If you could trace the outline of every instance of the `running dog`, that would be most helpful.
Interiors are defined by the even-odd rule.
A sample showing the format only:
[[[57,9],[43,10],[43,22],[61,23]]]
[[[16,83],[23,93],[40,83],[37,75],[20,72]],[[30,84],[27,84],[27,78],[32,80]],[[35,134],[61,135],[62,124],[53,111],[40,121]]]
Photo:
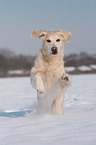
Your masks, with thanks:
[[[68,43],[71,35],[71,32],[68,32],[64,30],[58,31],[48,31],[38,30],[34,30],[32,34],[32,38],[34,38],[39,37],[42,41],[42,48],[37,56],[35,61],[34,66],[31,70],[31,81],[32,87],[36,89],[37,91],[38,109],[39,111],[44,112],[51,112],[57,114],[62,114],[63,112],[64,97],[66,88],[70,86],[70,80],[68,75],[65,71],[64,67],[64,63],[63,59],[64,55],[64,40],[67,44]]]

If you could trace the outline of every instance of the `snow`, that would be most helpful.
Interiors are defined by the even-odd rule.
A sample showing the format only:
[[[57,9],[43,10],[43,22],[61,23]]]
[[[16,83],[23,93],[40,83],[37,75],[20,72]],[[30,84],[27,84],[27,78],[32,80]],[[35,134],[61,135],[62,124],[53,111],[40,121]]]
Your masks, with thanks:
[[[8,73],[8,75],[29,75],[30,73],[30,71],[20,70],[9,70]]]
[[[8,74],[12,75],[15,74],[23,74],[23,70],[11,70],[7,72],[9,73]]]
[[[50,145],[59,145],[57,144],[64,145],[96,145],[96,74],[88,75],[74,75],[70,76],[72,81],[72,86],[67,90],[65,99],[64,104],[64,114],[62,115],[46,114],[40,114],[36,111],[37,101],[36,96],[36,92],[35,90],[31,88],[30,80],[28,77],[18,78],[1,78],[0,81],[0,145]]]
[[[96,69],[96,65],[91,65],[89,66],[93,69]]]
[[[83,71],[89,71],[93,69],[87,66],[83,66],[85,65],[78,67],[78,70]]]
[[[65,71],[70,72],[75,71],[76,68],[72,66],[68,67],[65,67]]]

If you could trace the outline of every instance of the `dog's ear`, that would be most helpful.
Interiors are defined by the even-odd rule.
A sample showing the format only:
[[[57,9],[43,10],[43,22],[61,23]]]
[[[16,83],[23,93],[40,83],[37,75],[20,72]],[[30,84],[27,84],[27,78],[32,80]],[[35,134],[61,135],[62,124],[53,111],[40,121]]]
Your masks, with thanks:
[[[39,37],[41,40],[44,40],[46,36],[47,32],[42,30],[34,30],[31,36],[33,38]]]
[[[68,43],[70,40],[71,32],[68,32],[64,30],[63,30],[59,31],[59,32],[65,42]]]

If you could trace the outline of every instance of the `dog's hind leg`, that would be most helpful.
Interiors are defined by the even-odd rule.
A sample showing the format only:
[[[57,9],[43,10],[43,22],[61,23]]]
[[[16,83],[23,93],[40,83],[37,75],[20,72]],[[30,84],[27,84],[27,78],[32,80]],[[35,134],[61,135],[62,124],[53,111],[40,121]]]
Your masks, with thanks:
[[[52,112],[56,114],[62,114],[63,113],[64,99],[64,93],[60,93],[54,101],[53,100],[52,107]]]

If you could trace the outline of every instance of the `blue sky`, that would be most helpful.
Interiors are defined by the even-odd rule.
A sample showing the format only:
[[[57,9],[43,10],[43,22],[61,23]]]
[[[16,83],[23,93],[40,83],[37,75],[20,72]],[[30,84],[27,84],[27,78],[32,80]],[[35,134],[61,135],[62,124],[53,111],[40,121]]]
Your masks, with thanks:
[[[31,38],[31,34],[34,29],[41,30],[46,30],[53,31],[63,30],[63,29],[71,32],[72,34],[69,44],[65,44],[65,54],[76,53],[80,53],[78,52],[84,51],[91,54],[96,54],[96,4],[96,0],[0,0],[0,48],[9,48],[13,50],[17,53],[32,54],[32,55],[37,54],[42,45],[40,40],[36,38],[34,39]]]

